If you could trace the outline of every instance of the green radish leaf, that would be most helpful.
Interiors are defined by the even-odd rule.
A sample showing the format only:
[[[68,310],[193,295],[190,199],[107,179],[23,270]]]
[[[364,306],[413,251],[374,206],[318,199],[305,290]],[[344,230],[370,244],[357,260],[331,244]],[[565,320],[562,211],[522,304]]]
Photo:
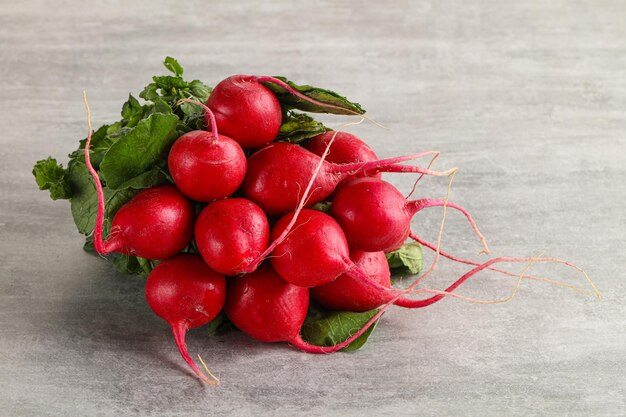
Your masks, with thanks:
[[[298,85],[288,80],[284,77],[276,76],[276,78],[286,83],[294,89],[308,97],[320,102],[320,104],[314,104],[304,100],[290,93],[283,87],[275,83],[269,82],[263,82],[263,84],[272,90],[276,95],[281,104],[287,107],[309,112],[354,115],[364,114],[365,110],[357,103],[351,102],[346,98],[332,91],[308,85]]]
[[[308,115],[292,111],[288,111],[283,119],[283,120],[277,139],[279,141],[285,141],[297,144],[307,139],[318,135],[330,130],[323,125],[322,123],[315,120]]]
[[[47,159],[38,161],[33,168],[32,172],[35,177],[38,186],[40,190],[49,190],[50,196],[53,200],[62,199],[68,199],[72,196],[67,170],[52,157],[48,157]]]
[[[200,81],[198,80],[193,80],[188,83],[188,88],[191,96],[196,98],[200,101],[204,103],[207,101],[212,89]]]
[[[95,186],[93,180],[84,163],[80,162],[74,162],[70,165],[69,172],[69,180],[71,185],[72,195],[70,200],[72,216],[79,232],[86,235],[92,233],[94,228],[97,210],[97,195]],[[132,189],[114,190],[104,187],[105,209],[105,231],[107,230],[113,217],[119,208],[137,194],[137,190]]]
[[[124,274],[139,275],[147,277],[153,268],[151,263],[152,262],[146,259],[118,253],[112,253],[105,256],[114,266],[117,271]],[[93,242],[93,235],[88,235],[82,249],[89,252],[95,253]],[[108,234],[108,230],[106,230],[104,235]]]
[[[149,107],[144,114],[144,118],[146,118],[152,114],[156,113],[169,114],[173,114],[173,110],[168,103],[161,98],[157,96],[153,101],[153,106]]]
[[[129,94],[129,98],[123,105],[121,113],[125,123],[124,123],[126,127],[135,127],[144,116],[144,106],[142,106],[136,98]]]
[[[139,275],[143,275],[148,276],[146,272],[142,266],[139,261],[140,258],[128,255],[118,253],[114,253],[107,256],[110,260],[118,272],[126,274]]]
[[[164,61],[164,66],[172,72],[178,77],[182,76],[183,72],[184,72],[183,68],[174,57],[167,56]]]
[[[395,273],[401,273],[407,271],[413,274],[417,274],[423,269],[423,254],[421,245],[417,242],[413,242],[402,245],[398,250],[387,253],[386,256],[390,269]]]
[[[109,148],[100,165],[100,172],[109,189],[122,189],[125,183],[144,173],[149,170],[165,158],[165,153],[177,137],[176,127],[179,119],[174,115],[168,115],[156,113],[141,121],[136,127],[124,134]]]
[[[312,308],[307,316],[301,330],[302,336],[304,340],[311,344],[319,346],[333,346],[346,340],[361,328],[373,317],[377,314],[378,310],[372,310],[360,313],[346,311],[340,312],[324,313],[317,309]],[[367,331],[348,346],[341,350],[346,352],[358,350],[364,345],[376,326],[376,321]]]
[[[138,96],[145,100],[155,102],[158,98],[166,103],[172,108],[178,108],[177,103],[180,99],[187,98],[192,98],[202,102],[206,102],[212,89],[199,80],[186,81],[182,78],[183,70],[182,66],[173,57],[166,57],[163,65],[175,75],[155,76],[152,79],[152,83],[148,84]],[[187,119],[182,117],[192,111],[190,107],[185,105],[185,110],[181,110],[183,114],[176,113],[187,123]],[[194,114],[203,110],[193,109]]]
[[[137,190],[151,187],[168,182],[168,178],[166,173],[159,167],[155,166],[149,170],[119,185],[118,189],[122,190],[123,189],[131,188]]]
[[[332,203],[333,202],[327,201],[323,201],[325,202],[320,202],[315,204],[311,209],[320,211],[325,213],[329,213]]]
[[[223,310],[207,325],[206,331],[209,336],[215,336],[229,331],[235,329],[234,325],[232,323],[225,314]]]

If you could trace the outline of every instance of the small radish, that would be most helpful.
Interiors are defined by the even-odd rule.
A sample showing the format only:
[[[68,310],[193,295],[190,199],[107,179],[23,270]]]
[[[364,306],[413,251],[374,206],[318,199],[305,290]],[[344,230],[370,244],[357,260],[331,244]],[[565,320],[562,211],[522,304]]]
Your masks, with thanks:
[[[340,164],[376,161],[378,160],[376,153],[363,141],[356,136],[352,134],[345,132],[328,131],[328,132],[318,135],[306,141],[303,147],[319,156],[323,154],[330,140],[334,138],[334,140],[327,158],[328,162]],[[343,180],[339,185],[356,178],[364,177],[365,173],[358,173]],[[375,178],[381,178],[381,173],[371,176]]]
[[[205,105],[196,101],[187,99],[182,101],[193,103],[203,107],[210,122],[211,132],[197,130],[186,133],[177,139],[171,149],[168,158],[168,168],[177,187],[187,196],[197,201],[207,202],[232,195],[240,186],[245,176],[247,164],[245,155],[239,144],[229,137],[218,134],[215,118],[209,108]]]
[[[241,330],[255,339],[265,342],[290,342],[300,337],[299,332],[307,313],[309,302],[309,289],[293,285],[283,280],[273,269],[271,265],[263,264],[254,272],[237,277],[229,280],[224,310],[231,321]]]
[[[244,75],[236,75],[229,77],[217,84],[211,93],[206,105],[213,111],[219,130],[237,142],[243,149],[252,149],[266,144],[274,140],[278,134],[282,121],[282,113],[280,104],[276,96],[271,90],[260,83],[256,77]]]
[[[92,134],[90,112],[85,96],[83,96],[88,114],[88,135],[84,150],[84,154],[86,166],[94,180],[98,199],[94,233],[94,249],[100,254],[119,252],[126,254],[154,260],[166,259],[181,251],[184,247],[188,245],[192,238],[195,215],[191,202],[173,186],[166,185],[156,186],[142,191],[119,209],[113,219],[110,234],[106,241],[103,240],[104,204],[104,195],[102,186],[98,175],[91,163],[89,150]]]
[[[335,280],[323,285],[310,289],[311,297],[324,307],[333,310],[364,312],[378,307],[394,297],[387,292],[380,291],[365,283],[361,279],[350,274],[343,274]],[[350,250],[350,259],[372,280],[385,287],[391,288],[391,275],[386,257],[384,252],[363,252]]]
[[[185,341],[186,334],[189,329],[199,327],[208,323],[216,317],[224,305],[226,294],[226,282],[225,277],[209,268],[199,256],[190,254],[180,254],[172,258],[162,261],[152,270],[146,282],[145,290],[147,302],[154,313],[166,321],[171,327],[176,344],[183,358],[200,378],[207,383],[213,384],[217,382],[209,379],[196,365],[188,353]]]
[[[463,213],[469,221],[472,227],[483,243],[486,252],[488,253],[486,242],[469,213],[462,207],[456,204],[433,199],[422,199],[409,201],[391,184],[382,180],[371,178],[360,178],[352,181],[340,188],[337,192],[332,202],[330,214],[341,226],[351,249],[373,252],[378,250],[387,252],[395,249],[403,243],[409,235],[411,219],[419,211],[426,208],[445,205]]]
[[[218,128],[224,134],[238,142],[242,148],[247,149],[257,148],[274,140],[278,134],[282,123],[282,111],[281,106],[275,94],[261,83],[268,82],[279,85],[293,95],[304,101],[314,104],[319,107],[329,109],[340,109],[344,114],[352,111],[330,104],[320,102],[299,92],[283,81],[277,78],[269,76],[233,75],[219,82],[212,91],[206,105],[214,112]]]
[[[179,252],[188,245],[192,238],[195,215],[193,207],[189,200],[178,191],[174,186],[166,185],[161,185],[144,190],[120,208],[113,218],[110,234],[106,241],[102,241],[102,227],[100,211],[104,212],[104,204],[99,206],[94,233],[94,247],[98,253],[103,254],[118,252],[154,260],[160,260],[168,258]]]
[[[240,198],[231,198],[216,201],[206,206],[198,217],[195,226],[195,237],[198,248],[203,258],[211,268],[226,275],[234,275],[245,272],[252,262],[268,247],[270,230],[266,215],[258,206],[248,200]]]
[[[320,157],[300,146],[284,142],[271,144],[259,150],[248,159],[248,169],[242,187],[245,197],[258,204],[268,215],[279,215],[296,208],[302,196],[304,188],[311,178],[320,161]],[[449,175],[454,169],[444,172],[433,171],[419,167],[400,165],[395,163],[417,158],[434,153],[429,151],[420,154],[362,163],[336,164],[324,161],[318,174],[314,181],[311,194],[307,200],[307,208],[323,200],[333,192],[339,182],[357,173],[362,173],[368,175],[374,175],[380,172],[413,172],[441,176]]]

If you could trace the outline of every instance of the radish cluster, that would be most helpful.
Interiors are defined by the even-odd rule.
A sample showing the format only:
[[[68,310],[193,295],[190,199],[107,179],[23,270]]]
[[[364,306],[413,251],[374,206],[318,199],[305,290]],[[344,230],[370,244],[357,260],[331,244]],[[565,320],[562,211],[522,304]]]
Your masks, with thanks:
[[[362,312],[391,302],[405,307],[420,307],[391,287],[390,272],[385,253],[397,249],[409,237],[411,216],[422,208],[442,204],[428,200],[407,201],[393,186],[381,179],[380,172],[411,172],[430,175],[447,174],[398,163],[425,155],[419,154],[380,160],[367,144],[354,135],[331,131],[312,137],[302,145],[275,141],[281,125],[282,109],[274,93],[260,82],[272,78],[236,75],[217,84],[206,104],[191,100],[182,100],[204,108],[207,130],[192,130],[176,139],[168,154],[167,165],[173,184],[156,186],[142,191],[117,211],[108,238],[102,237],[105,202],[100,179],[91,162],[89,135],[84,151],[87,168],[94,179],[98,195],[97,217],[94,232],[94,247],[99,254],[119,252],[159,262],[148,276],[145,293],[149,306],[171,326],[176,344],[186,362],[205,382],[212,382],[197,366],[186,351],[185,338],[186,330],[210,323],[222,309],[235,326],[257,340],[269,342],[284,341],[308,352],[327,353],[346,347],[353,338],[331,347],[310,345],[300,335],[311,298],[328,309]],[[321,202],[330,202],[330,214],[310,208]],[[298,92],[276,79],[272,79],[297,96]],[[194,248],[196,253],[180,253],[187,248]],[[202,208],[196,216],[193,206]]]
[[[498,257],[482,265],[451,256],[418,236],[411,228],[412,217],[424,208],[441,206],[461,212],[487,247],[470,214],[462,207],[446,200],[426,199],[409,201],[391,184],[380,177],[385,172],[440,176],[450,175],[454,170],[441,172],[401,163],[437,153],[432,151],[381,160],[365,142],[352,134],[329,130],[308,116],[290,114],[292,109],[343,114],[362,114],[361,107],[330,91],[286,82],[282,77],[235,75],[222,81],[212,90],[197,81],[186,83],[181,79],[182,67],[170,57],[165,62],[177,77],[157,77],[140,95],[150,103],[142,107],[132,96],[124,106],[122,122],[90,132],[83,147],[73,154],[67,171],[50,158],[37,164],[33,172],[41,189],[50,189],[53,198],[70,198],[74,215],[96,212],[93,219],[78,223],[80,232],[91,233],[94,250],[100,254],[123,254],[148,265],[145,292],[149,307],[170,325],[179,352],[194,372],[206,383],[217,383],[202,371],[188,353],[184,338],[188,330],[208,324],[220,315],[253,338],[265,342],[286,342],[308,353],[331,353],[347,347],[366,332],[390,305],[418,309],[438,301],[480,270],[487,269],[508,273],[490,266],[498,262],[519,262],[524,260]],[[448,258],[476,267],[443,291],[428,298],[416,299],[407,297],[417,282],[403,290],[393,288],[387,254],[400,248],[410,238]],[[333,311],[376,312],[362,327],[331,346],[312,345],[303,334],[303,326],[312,307]],[[124,146],[137,146],[145,171],[125,181],[109,181],[122,174],[111,169],[124,161],[112,161],[114,142],[135,128],[135,134]],[[285,116],[318,130],[303,141],[284,136]],[[88,172],[94,180],[92,208],[83,209],[90,189],[81,190],[79,174]],[[164,152],[150,163],[150,146],[136,138],[147,134],[144,141],[161,140]],[[119,196],[129,195],[128,201],[113,210],[111,206]],[[100,153],[104,143],[111,147],[105,154]],[[161,114],[163,104],[172,106]]]

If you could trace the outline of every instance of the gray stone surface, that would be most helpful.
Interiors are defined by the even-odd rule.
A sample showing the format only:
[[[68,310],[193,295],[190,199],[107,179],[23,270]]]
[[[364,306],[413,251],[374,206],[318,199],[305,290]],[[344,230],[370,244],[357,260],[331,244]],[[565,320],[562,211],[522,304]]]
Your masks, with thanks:
[[[0,1],[0,416],[241,415],[626,416],[626,311],[624,300],[626,171],[626,7],[622,1],[386,1],[240,2],[108,1],[98,5],[80,1]],[[422,311],[393,310],[387,313],[366,347],[356,353],[314,357],[281,344],[259,344],[238,333],[209,339],[200,329],[189,333],[190,352],[199,353],[222,378],[220,388],[202,387],[183,365],[164,322],[151,314],[143,298],[142,279],[116,274],[109,264],[82,251],[66,202],[53,202],[36,188],[30,172],[33,162],[50,154],[62,160],[86,131],[81,91],[88,90],[95,125],[115,119],[128,92],[139,92],[152,75],[162,71],[160,62],[167,53],[178,57],[190,75],[212,84],[233,73],[280,74],[335,89],[364,104],[370,117],[390,128],[386,131],[368,123],[350,129],[371,143],[382,157],[433,148],[443,151],[437,167],[460,166],[451,197],[472,211],[496,254],[519,256],[543,254],[564,258],[586,268],[604,295],[603,300],[540,282],[524,280],[516,298],[505,304],[483,306],[449,299]],[[462,218],[451,212],[444,236],[444,246],[459,255],[475,258],[480,246]],[[515,287],[515,279],[485,273],[463,286],[461,294],[488,299],[504,297]],[[588,289],[579,273],[557,265],[541,265],[533,271]],[[442,262],[426,284],[440,288],[465,270],[450,262]],[[434,209],[416,216],[413,227],[434,240],[440,212]],[[418,195],[443,197],[446,186],[444,179],[423,179]],[[388,177],[406,192],[415,177],[394,175]],[[347,118],[326,118],[331,126],[339,127]]]

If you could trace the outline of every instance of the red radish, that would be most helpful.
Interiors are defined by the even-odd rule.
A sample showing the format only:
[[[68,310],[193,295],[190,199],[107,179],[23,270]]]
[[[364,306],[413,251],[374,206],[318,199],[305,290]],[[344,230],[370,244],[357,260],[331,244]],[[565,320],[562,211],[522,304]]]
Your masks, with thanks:
[[[319,156],[323,154],[330,141],[334,138],[330,151],[326,159],[329,162],[340,164],[376,161],[378,160],[376,153],[363,141],[356,136],[347,132],[337,131],[329,131],[309,139],[305,142],[304,148]],[[340,183],[339,186],[344,183],[352,179],[363,177],[365,174],[361,172],[347,178]],[[375,178],[381,178],[381,173],[371,176]]]
[[[173,145],[168,157],[168,166],[173,179],[177,187],[187,196],[197,201],[206,202],[232,195],[240,186],[245,176],[247,162],[242,149],[236,142],[225,136],[197,130],[189,132],[181,136]]]
[[[94,245],[97,252],[102,254],[117,252],[154,260],[160,260],[168,258],[179,252],[188,245],[192,238],[195,215],[193,207],[189,200],[178,191],[174,186],[166,185],[161,185],[143,191],[121,207],[112,220],[111,231],[106,241],[102,241],[102,228],[97,215],[96,226],[94,233]],[[105,209],[102,203],[102,211]]]
[[[449,201],[430,199],[422,199],[409,201],[391,184],[382,180],[371,178],[362,178],[354,180],[340,188],[335,195],[331,206],[330,213],[341,226],[344,232],[350,248],[365,251],[390,251],[395,249],[403,243],[409,235],[411,219],[419,211],[426,208],[445,205],[460,211],[466,216],[472,227],[483,243],[488,254],[488,248],[483,237],[469,213],[462,207]]]
[[[233,75],[223,80],[215,86],[207,102],[207,106],[214,112],[218,127],[224,134],[232,138],[245,149],[257,148],[274,140],[278,134],[282,123],[282,111],[279,101],[273,92],[261,83],[267,82],[279,85],[300,99],[326,109],[338,109],[345,113],[358,113],[330,104],[320,102],[299,92],[283,81],[277,78],[269,76]]]
[[[300,146],[284,142],[271,144],[259,150],[248,159],[248,169],[242,187],[245,196],[257,204],[269,215],[278,215],[296,208],[302,196],[304,188],[313,176],[314,171],[320,163],[320,157]],[[430,151],[419,154],[362,163],[358,162],[349,164],[335,164],[324,161],[318,174],[314,181],[311,194],[307,200],[307,208],[323,200],[333,192],[339,182],[357,173],[361,172],[367,175],[374,175],[380,172],[414,172],[440,176],[450,175],[455,169],[444,172],[433,171],[418,167],[399,165],[395,163],[417,158],[434,153]]]
[[[181,136],[173,145],[168,157],[168,168],[177,187],[187,196],[197,201],[207,202],[232,195],[239,187],[244,179],[247,165],[245,154],[239,145],[234,141],[226,136],[198,130],[189,132]]]
[[[289,342],[300,337],[299,332],[307,313],[309,302],[309,293],[308,289],[290,284],[282,279],[269,264],[263,264],[254,272],[228,280],[228,287],[225,305],[224,309],[229,319],[241,330],[255,339],[266,342]]]
[[[103,242],[104,200],[103,189],[98,175],[91,163],[89,150],[92,134],[90,112],[85,96],[83,96],[88,114],[88,135],[84,150],[84,154],[86,166],[94,180],[98,201],[94,233],[94,248],[98,253],[103,254],[118,252],[154,260],[169,258],[182,250],[191,241],[195,214],[191,202],[173,186],[165,185],[153,187],[142,191],[119,209],[112,221],[111,231],[107,240]]]
[[[241,147],[232,139],[226,136],[218,134],[215,118],[208,106],[193,100],[186,99],[182,101],[199,105],[204,108],[210,122],[211,132],[198,130],[189,132],[177,139],[170,151],[168,158],[168,168],[177,187],[187,196],[197,201],[206,202],[230,196],[238,189],[244,179],[247,165],[246,157]]]
[[[348,274],[355,277],[370,286],[384,292],[395,293],[395,291],[370,279],[350,258],[348,247],[344,234],[339,225],[328,215],[317,210],[303,209],[287,238],[277,245],[271,256],[270,261],[278,274],[284,279],[292,284],[304,287],[313,287],[325,284],[334,280],[342,274]],[[272,230],[272,239],[281,234],[292,219],[295,213],[291,212],[280,218]]]
[[[350,274],[343,274],[335,280],[323,285],[310,289],[311,297],[323,306],[329,309],[362,312],[375,309],[394,297],[390,293],[381,291],[370,286],[361,279]],[[384,252],[364,252],[350,250],[350,259],[372,280],[385,287],[391,288],[391,276],[387,260]]]
[[[185,341],[185,335],[189,329],[199,327],[208,323],[214,319],[221,310],[224,305],[226,294],[226,282],[225,277],[209,268],[199,256],[190,254],[180,254],[172,258],[160,262],[152,271],[148,277],[145,290],[147,301],[154,313],[166,321],[171,327],[176,344],[183,358],[200,378],[204,381],[212,384],[217,383],[209,379],[196,365],[188,353]]]
[[[197,219],[195,226],[195,237],[198,248],[203,258],[211,268],[226,275],[234,275],[245,272],[250,265],[268,246],[270,230],[267,218],[263,211],[256,205],[248,200],[240,198],[231,198],[214,202],[206,206]]]
[[[207,202],[232,195],[240,186],[245,176],[247,161],[242,149],[236,142],[225,136],[203,131],[191,131],[181,136],[173,145],[168,157],[168,166],[173,179],[177,187],[187,196],[197,201]]]
[[[282,113],[280,104],[274,93],[268,88],[261,84],[256,77],[244,75],[234,75],[218,83],[210,94],[207,105],[214,113],[219,130],[237,142],[244,149],[256,148],[274,140],[278,134],[282,121]]]
[[[355,266],[349,258],[348,246],[340,226],[327,214],[315,210],[303,209],[289,236],[280,244],[276,247],[270,259],[272,265],[282,278],[293,284],[304,287],[312,287],[330,282]],[[288,213],[279,219],[272,230],[272,238],[281,233],[286,224],[292,219],[294,213]]]

